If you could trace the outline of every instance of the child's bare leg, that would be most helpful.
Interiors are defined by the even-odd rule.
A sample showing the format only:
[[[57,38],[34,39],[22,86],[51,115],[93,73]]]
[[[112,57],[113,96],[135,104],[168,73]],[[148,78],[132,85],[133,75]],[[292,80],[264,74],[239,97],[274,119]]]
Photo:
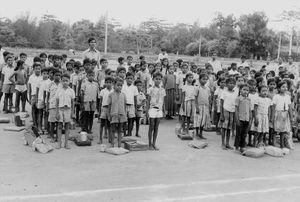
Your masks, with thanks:
[[[249,132],[248,135],[248,146],[252,146],[251,141],[252,143],[252,132]]]
[[[128,118],[128,136],[132,136],[132,132],[133,128],[134,118]]]
[[[140,117],[136,117],[135,119],[136,125],[136,136],[139,137],[140,137],[139,133],[140,123],[139,125],[140,119]]]
[[[54,134],[55,122],[51,122],[50,125],[50,132],[51,142],[55,142]]]
[[[69,132],[69,127],[70,123],[65,123],[65,147],[66,149],[70,149],[69,144],[68,146]]]
[[[253,146],[256,147],[257,145],[258,136],[259,134],[255,132],[252,134],[254,135]]]
[[[100,128],[99,135],[99,139],[98,144],[102,144],[103,140],[102,137],[103,133],[103,129],[105,126],[105,120],[103,119],[101,119]]]
[[[203,135],[203,127],[200,127],[200,138],[205,140],[206,139]]]
[[[127,131],[126,124],[125,122],[123,125],[123,130],[124,136],[129,136],[127,135],[126,134],[126,129]],[[128,123],[127,122],[127,124],[128,124]]]
[[[114,142],[115,134],[117,127],[117,123],[113,123],[112,126],[112,133],[110,135],[111,147],[114,147]]]
[[[57,139],[58,137],[57,149],[60,149],[62,145],[62,133],[63,123],[61,122],[58,123],[57,132]]]
[[[154,128],[154,118],[150,118],[150,120],[148,134],[149,149],[152,149],[152,135]]]
[[[104,137],[107,138],[108,136],[108,121],[109,120],[105,119],[104,126],[104,130],[105,132]]]
[[[119,123],[118,126],[118,146],[120,149],[121,145],[121,140],[122,136],[121,132],[123,125],[123,123]]]
[[[152,144],[154,149],[156,150],[160,150],[159,149],[156,145],[156,142],[158,134],[158,129],[160,121],[160,120],[159,118],[155,118],[154,121],[154,127],[153,140],[153,144]]]
[[[186,122],[186,117],[184,116],[182,116],[182,130],[185,134],[186,130],[185,124]]]
[[[199,127],[196,127],[196,137],[200,136],[199,135]]]
[[[111,125],[109,120],[107,120],[105,121],[106,127],[107,128],[105,128],[107,132],[108,137],[110,137],[111,133],[112,133],[111,130]],[[109,141],[110,141],[110,140],[109,139]]]
[[[280,137],[280,148],[284,148],[284,133],[279,133]]]
[[[229,141],[230,143],[230,131],[231,130],[227,129],[226,138],[226,148],[229,149],[234,149],[230,146]]]
[[[221,147],[222,145],[222,149],[226,149],[225,140],[226,133],[225,135],[226,131],[226,129],[222,128],[221,129],[221,133],[222,143]]]

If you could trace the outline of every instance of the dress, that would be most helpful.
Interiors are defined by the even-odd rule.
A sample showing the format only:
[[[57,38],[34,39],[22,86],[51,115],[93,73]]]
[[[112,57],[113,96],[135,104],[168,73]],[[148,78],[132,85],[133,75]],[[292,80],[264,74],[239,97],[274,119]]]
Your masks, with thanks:
[[[199,110],[199,114],[195,113],[194,120],[194,126],[197,127],[209,128],[211,125],[211,121],[209,109],[209,102],[210,90],[208,87],[204,86],[205,87],[199,86],[196,90],[196,97],[198,104]]]
[[[273,97],[273,103],[275,106],[275,112],[274,129],[276,132],[281,133],[285,132],[288,133],[291,131],[291,127],[289,115],[288,110],[291,103],[291,99],[289,95],[282,95],[278,94]]]
[[[272,103],[271,99],[266,97],[267,98],[259,97],[257,100],[257,106],[258,104],[257,112],[258,124],[256,128],[256,131],[260,133],[268,133],[269,131],[269,109],[272,104]]]
[[[195,86],[191,85],[184,85],[182,88],[182,93],[185,93],[185,99],[183,105],[184,103],[184,109],[182,105],[181,107],[180,112],[180,115],[188,117],[194,117],[195,109]]]

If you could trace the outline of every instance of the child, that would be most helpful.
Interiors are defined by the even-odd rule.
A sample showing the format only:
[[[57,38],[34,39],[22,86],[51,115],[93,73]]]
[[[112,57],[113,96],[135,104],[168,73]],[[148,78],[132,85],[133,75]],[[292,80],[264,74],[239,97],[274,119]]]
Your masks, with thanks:
[[[151,77],[149,73],[147,71],[147,63],[145,62],[141,62],[141,67],[140,71],[137,72],[136,76],[136,80],[140,80],[141,81],[144,88],[143,92],[147,92],[148,87],[149,88]]]
[[[58,88],[57,92],[56,93],[56,111],[58,123],[58,128],[57,132],[58,136],[58,142],[57,149],[60,149],[62,145],[62,139],[61,141],[62,136],[62,132],[63,124],[64,122],[65,134],[65,143],[64,147],[67,149],[71,149],[70,148],[68,144],[69,132],[69,128],[71,120],[73,117],[73,112],[74,104],[75,94],[74,90],[69,87],[70,80],[70,76],[67,74],[63,74],[61,78],[62,78],[62,88]]]
[[[48,90],[51,83],[50,79],[48,77],[48,70],[47,68],[43,68],[41,71],[42,77],[42,81],[38,83],[37,88],[37,94],[36,92],[37,97],[37,101],[38,117],[38,129],[40,133],[42,133],[43,117],[44,117],[44,128],[47,132],[48,127],[47,126],[48,123],[45,120],[49,119],[46,113],[44,113],[46,108],[46,95]]]
[[[268,78],[267,84],[268,82],[268,87],[269,89],[267,97],[271,99],[272,101],[273,99],[274,95],[278,93],[276,87],[276,82],[275,78],[270,78],[269,80]],[[275,143],[274,141],[273,141],[275,137],[274,127],[274,123],[272,123],[272,119],[270,117],[269,122],[269,145],[273,145],[274,147]]]
[[[180,113],[182,116],[182,124],[183,132],[184,134],[188,134],[189,126],[190,128],[191,119],[194,115],[195,103],[195,88],[193,85],[193,74],[191,73],[187,73],[186,76],[184,83],[186,84],[182,87],[182,103]]]
[[[29,103],[31,104],[32,108],[32,112],[33,126],[38,127],[38,116],[37,101],[37,97],[36,92],[38,84],[42,81],[41,71],[41,67],[40,63],[34,63],[33,65],[33,69],[34,73],[29,77],[28,83]]]
[[[166,75],[164,76],[163,81],[163,86],[166,92],[165,103],[165,108],[167,112],[166,118],[167,120],[171,120],[173,119],[172,116],[175,116],[176,110],[175,100],[176,86],[176,77],[174,74],[174,67],[172,66],[170,66]]]
[[[14,68],[14,73],[10,76],[9,80],[13,83],[15,83],[16,98],[15,99],[15,111],[16,113],[20,111],[20,99],[22,103],[21,105],[22,107],[22,112],[25,112],[25,107],[27,99],[27,88],[26,83],[27,79],[27,75],[24,69],[24,61],[20,60],[19,60],[15,69]]]
[[[226,78],[220,77],[217,82],[218,87],[216,89],[214,93],[213,105],[214,105],[214,123],[216,127],[218,132],[220,132],[219,121],[220,121],[221,107],[220,98],[225,88],[226,84]]]
[[[196,127],[196,136],[200,138],[201,139],[206,139],[203,135],[202,133],[204,128],[209,128],[211,120],[210,119],[210,113],[209,109],[210,103],[210,90],[206,85],[206,84],[208,80],[209,79],[207,74],[200,74],[199,79],[200,86],[196,89],[195,97],[196,107],[196,112],[194,120],[194,127]]]
[[[100,121],[100,127],[99,140],[98,144],[102,144],[103,140],[103,127],[105,132],[105,137],[107,138],[109,132],[110,134],[110,126],[108,110],[108,97],[111,92],[113,92],[112,85],[114,81],[114,80],[112,77],[108,76],[105,79],[105,88],[101,90],[98,97],[99,97],[99,105]]]
[[[139,133],[139,129],[140,123],[139,125],[140,120],[143,116],[144,106],[146,103],[146,98],[143,92],[143,88],[142,81],[138,80],[137,79],[134,83],[138,90],[137,101],[137,108],[135,121],[136,123],[136,136],[139,137],[140,137]]]
[[[227,90],[224,90],[221,96],[221,117],[220,117],[222,132],[222,149],[226,150],[227,149],[234,149],[229,145],[230,139],[230,133],[233,129],[234,125],[235,113],[235,104],[237,96],[238,96],[234,90],[233,90],[236,84],[236,80],[233,78],[228,78],[226,81],[227,86]],[[226,140],[226,145],[225,142],[225,138]]]
[[[124,84],[122,88],[122,92],[126,95],[126,109],[128,121],[128,132],[127,136],[132,136],[133,125],[134,123],[135,118],[135,114],[137,110],[137,99],[138,91],[137,87],[133,85],[133,82],[134,76],[132,73],[128,72],[126,75],[126,84]],[[126,136],[126,133],[124,129],[124,136]]]
[[[54,76],[54,78],[52,82],[50,83],[47,95],[47,100],[46,111],[48,114],[48,121],[50,125],[50,130],[49,130],[51,141],[52,142],[58,141],[57,140],[57,135],[55,139],[54,136],[54,129],[57,128],[57,122],[58,122],[56,114],[56,93],[58,89],[62,87],[61,82],[61,72],[57,70],[53,72]]]
[[[254,144],[252,144],[252,137],[255,137],[256,133],[255,131],[256,131],[255,125],[252,123],[254,120],[254,105],[257,101],[258,97],[258,94],[256,88],[256,80],[254,79],[249,79],[247,83],[249,86],[249,94],[248,96],[251,102],[251,108],[252,114],[251,119],[249,123],[250,127],[250,131],[248,133],[248,146],[254,146]]]
[[[121,131],[123,127],[123,124],[127,121],[126,112],[126,95],[122,92],[121,91],[123,85],[123,81],[124,80],[119,77],[118,76],[115,80],[114,85],[114,91],[109,94],[108,99],[108,114],[111,125],[112,131],[110,134],[111,146],[114,147],[114,142],[115,134],[117,131],[118,137],[118,147],[121,147]]]
[[[96,110],[96,103],[97,99],[98,85],[94,80],[95,74],[93,70],[89,69],[87,72],[87,81],[83,82],[81,88],[81,96],[82,116],[82,131],[84,131],[88,133],[88,134],[92,134],[92,130],[94,114]]]
[[[149,112],[150,123],[148,133],[149,149],[159,150],[159,149],[156,145],[156,141],[158,133],[158,129],[160,121],[160,120],[163,116],[162,108],[164,103],[164,96],[166,96],[165,90],[161,87],[160,86],[163,77],[161,73],[155,73],[153,76],[154,82],[154,86],[149,88],[147,93],[149,96],[150,107],[149,108]]]
[[[280,147],[283,148],[284,146],[284,135],[290,133],[291,129],[291,126],[290,121],[292,117],[291,104],[291,98],[290,96],[286,94],[287,88],[287,83],[283,81],[282,81],[278,83],[278,90],[279,94],[277,94],[273,97],[272,120],[273,124],[274,122],[274,129],[280,136]]]
[[[254,142],[254,146],[255,146],[259,145],[262,141],[263,138],[265,146],[266,144],[266,135],[269,131],[269,121],[271,117],[271,109],[272,101],[271,99],[267,97],[268,91],[268,87],[266,86],[262,86],[258,88],[259,90],[259,97],[256,102],[254,106],[254,123],[256,127],[257,133],[257,138],[255,138]]]
[[[250,121],[252,116],[251,105],[251,101],[248,97],[249,91],[249,86],[246,84],[244,84],[240,86],[240,94],[238,98],[236,99],[235,108],[235,113],[236,131],[236,135],[234,145],[237,151],[239,148],[241,153],[243,152],[246,146],[246,139],[249,122]]]
[[[123,81],[126,77],[126,69],[123,67],[118,67],[117,70],[117,76],[123,79]]]
[[[2,90],[2,91],[4,94],[4,105],[3,110],[5,114],[10,113],[12,113],[13,99],[13,94],[15,89],[14,80],[13,82],[9,79],[14,72],[13,61],[13,57],[10,55],[8,55],[5,60],[6,62],[6,66],[3,67],[2,71],[2,75],[1,77],[3,85]]]

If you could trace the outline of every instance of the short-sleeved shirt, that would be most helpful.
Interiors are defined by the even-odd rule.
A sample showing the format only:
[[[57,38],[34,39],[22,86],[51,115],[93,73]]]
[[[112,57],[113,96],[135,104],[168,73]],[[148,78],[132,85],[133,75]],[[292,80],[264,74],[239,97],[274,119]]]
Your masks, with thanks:
[[[268,115],[270,106],[272,105],[272,101],[271,99],[267,97],[263,98],[264,97],[258,97],[257,102],[258,107],[257,109],[257,113],[259,114]]]
[[[95,101],[97,100],[98,86],[99,85],[95,82],[94,82],[87,81],[82,83],[81,89],[84,93],[84,102],[88,102]]]
[[[196,88],[196,92],[195,94],[197,98],[198,104],[200,105],[204,105],[208,106],[209,104],[210,89],[208,87],[204,86],[205,87],[199,86],[200,87]]]
[[[212,61],[214,60],[212,60],[208,62],[213,68],[213,72],[216,73],[217,73],[217,72],[222,70],[222,65],[220,61],[216,60]]]
[[[289,108],[290,103],[291,105],[291,97],[288,95],[287,94],[283,96],[284,95],[276,94],[273,98],[273,103],[276,107],[275,108],[276,111],[287,111]]]
[[[70,82],[74,87],[76,85],[79,78],[79,74],[74,73],[70,75]]]
[[[128,104],[133,105],[134,103],[134,97],[138,95],[138,90],[136,86],[132,85],[129,86],[125,83],[122,88],[122,92],[126,95],[126,101],[127,99],[126,104]]]
[[[126,103],[126,95],[122,92],[119,93],[115,91],[114,91],[110,93],[108,97],[108,103],[111,107],[110,108],[110,114],[111,116],[120,115],[126,115],[126,111],[125,107]]]
[[[163,79],[163,82],[166,90],[173,89],[177,88],[176,87],[176,76],[173,74],[166,74]]]
[[[75,94],[74,90],[69,87],[65,89],[65,88],[61,87],[63,88],[58,88],[57,93],[56,91],[56,96],[55,96],[59,101],[59,106],[57,107],[61,108],[62,107],[66,107],[71,108],[72,100],[75,99]]]
[[[91,60],[93,59],[97,61],[97,65],[99,65],[101,57],[100,53],[99,51],[95,49],[93,50],[89,48],[90,49],[86,49],[88,50],[84,51],[82,55],[83,55],[83,59],[86,59],[87,58]]]
[[[185,93],[185,101],[194,100],[195,100],[196,90],[195,86],[191,85],[184,85],[182,88],[182,93]]]
[[[53,109],[56,108],[56,93],[58,89],[58,88],[62,88],[62,86],[60,82],[58,85],[53,81],[52,81],[49,86],[48,93],[49,91],[49,109]]]
[[[102,107],[104,106],[108,106],[109,102],[108,104],[108,97],[111,92],[113,92],[113,89],[109,90],[106,88],[105,88],[101,90],[98,96],[99,98],[102,97]]]
[[[101,88],[105,85],[103,85],[105,82],[104,83],[105,79],[105,74],[104,70],[101,70],[97,71],[96,77],[96,81],[97,81],[100,88]]]
[[[254,94],[249,93],[249,95],[248,96],[251,101],[251,110],[254,110],[254,105],[257,104],[258,97],[258,93],[254,93]]]
[[[224,90],[222,93],[221,98],[219,99],[223,100],[224,104],[223,102],[223,107],[226,111],[231,112],[235,112],[235,106],[237,95],[234,91],[232,91]]]
[[[247,97],[240,96],[236,99],[236,103],[235,103],[239,110],[238,115],[240,121],[248,121],[250,120],[251,100]]]
[[[222,89],[219,87],[215,90],[214,95],[215,97],[216,95],[216,100],[217,110],[216,108],[217,112],[219,112],[221,111],[221,106],[220,99],[221,95],[224,90],[225,89]]]
[[[36,95],[36,92],[38,84],[42,81],[43,77],[42,79],[42,76],[37,76],[34,74],[33,74],[29,77],[28,84],[31,84],[31,95]]]
[[[143,85],[146,83],[146,86],[148,89],[151,78],[150,74],[145,70],[143,73],[143,71],[139,71],[136,75],[136,79],[138,79],[142,81]]]
[[[181,89],[182,89],[182,88],[184,84],[184,80],[186,76],[187,73],[185,74],[181,72],[177,74],[179,75],[177,76],[176,77],[176,85],[178,85],[178,88]]]
[[[12,83],[9,79],[9,77],[14,73],[14,69],[13,65],[12,67],[10,67],[6,65],[7,66],[4,66],[2,70],[2,74],[4,75],[4,79],[3,84],[12,84]]]
[[[162,110],[163,105],[164,101],[164,97],[166,96],[165,88],[164,90],[162,87],[157,88],[159,87],[154,86],[149,88],[147,93],[150,97],[150,108],[157,108],[161,110]]]
[[[42,80],[42,81],[38,83],[37,88],[39,88],[38,98],[39,100],[43,100],[44,95],[44,91],[48,92],[49,91],[49,87],[51,83],[51,80],[49,79],[45,80]]]
[[[137,105],[139,106],[137,110],[141,110],[139,111],[143,110],[143,108],[142,104],[145,99],[146,101],[146,98],[143,92],[139,92],[137,96]]]

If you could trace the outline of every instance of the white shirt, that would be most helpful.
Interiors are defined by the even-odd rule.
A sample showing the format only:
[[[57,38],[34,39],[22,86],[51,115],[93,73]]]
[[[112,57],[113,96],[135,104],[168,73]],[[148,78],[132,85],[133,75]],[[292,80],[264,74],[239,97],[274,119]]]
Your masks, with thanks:
[[[214,73],[218,73],[217,72],[222,70],[222,65],[220,61],[216,60],[212,61],[214,60],[212,60],[208,62],[213,68]]]
[[[138,95],[138,91],[137,87],[132,84],[129,86],[125,83],[122,88],[122,92],[126,95],[126,102],[127,100],[126,104],[128,104],[133,105],[134,103],[134,97]]]
[[[269,107],[273,104],[271,99],[267,97],[263,98],[264,97],[258,97],[257,102],[256,104],[258,105],[257,112],[259,114],[268,115],[269,111]]]
[[[254,110],[254,105],[259,101],[257,101],[259,97],[258,94],[259,93],[252,94],[250,92],[248,96],[251,102],[251,110]]]
[[[44,91],[49,92],[49,88],[51,83],[51,80],[49,79],[45,80],[43,80],[37,84],[37,88],[39,88],[38,98],[39,100],[43,100],[44,95]]]
[[[237,67],[250,67],[249,63],[245,61],[245,62],[242,63],[242,62],[237,65]]]
[[[191,85],[184,85],[182,88],[182,93],[185,93],[185,101],[194,100],[195,100],[196,93],[196,89],[195,86]]]
[[[74,90],[69,87],[66,89],[65,90],[62,86],[61,88],[58,88],[55,96],[57,100],[58,98],[59,100],[59,105],[60,109],[62,107],[66,107],[71,108],[71,103],[72,99],[75,99],[75,94]]]
[[[283,96],[279,94],[275,94],[277,95],[274,95],[273,100],[273,104],[276,105],[275,110],[276,111],[287,111],[289,108],[290,103],[291,105],[291,99],[290,95],[287,95],[287,94]]]
[[[99,67],[101,56],[99,51],[95,49],[96,50],[91,50],[90,48],[86,50],[85,50],[82,55],[84,60],[85,59],[87,58],[91,60],[93,59],[97,61],[97,63],[98,69]]]
[[[238,97],[235,91],[231,91],[233,92],[226,90],[224,90],[221,95],[221,98],[219,99],[223,100],[223,106],[224,110],[228,111],[229,112],[235,112],[235,105],[237,97]]]
[[[98,97],[100,97],[98,98],[102,97],[102,106],[101,104],[102,108],[104,106],[108,106],[109,102],[108,104],[108,98],[110,93],[113,92],[113,89],[109,90],[106,88],[105,88],[101,90]]]
[[[31,94],[32,96],[37,94],[36,93],[36,92],[38,84],[43,80],[41,79],[43,79],[41,75],[39,76],[35,76],[37,75],[33,74],[29,77],[28,84],[31,84]]]
[[[240,73],[236,70],[232,70],[228,71],[228,74],[231,75],[239,74],[240,76]]]
[[[159,53],[158,58],[158,62],[159,62],[164,59],[167,58],[168,60],[168,54],[167,53],[163,54],[164,53]]]
[[[13,65],[12,67],[8,67],[7,65],[5,66],[4,66],[2,70],[2,74],[4,75],[4,80],[3,84],[12,84],[12,83],[9,79],[9,77],[14,73],[14,69]]]

